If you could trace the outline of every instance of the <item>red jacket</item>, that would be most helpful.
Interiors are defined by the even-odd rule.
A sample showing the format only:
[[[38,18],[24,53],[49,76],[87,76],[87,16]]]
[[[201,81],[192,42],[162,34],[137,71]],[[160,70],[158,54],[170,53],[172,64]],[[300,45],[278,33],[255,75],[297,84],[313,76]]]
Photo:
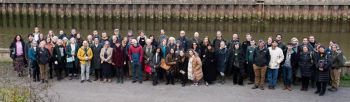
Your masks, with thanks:
[[[143,55],[143,51],[141,46],[139,45],[135,47],[136,46],[131,45],[128,52],[129,57],[130,61],[138,62],[142,62]]]

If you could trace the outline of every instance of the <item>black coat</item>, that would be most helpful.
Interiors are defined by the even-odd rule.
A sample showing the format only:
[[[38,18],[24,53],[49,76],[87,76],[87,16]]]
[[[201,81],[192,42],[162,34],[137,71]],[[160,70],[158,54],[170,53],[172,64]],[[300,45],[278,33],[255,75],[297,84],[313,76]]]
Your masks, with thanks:
[[[91,67],[97,69],[99,69],[101,64],[100,51],[101,53],[102,45],[100,44],[98,44],[97,48],[94,43],[90,48],[92,49],[93,55],[92,61],[91,65],[92,63]]]
[[[10,56],[14,61],[17,56],[16,55],[17,48],[16,45],[16,42],[12,42],[10,46]],[[25,42],[22,41],[21,43],[22,45],[23,56],[27,56],[24,54],[28,54],[24,51],[26,51],[26,47]]]
[[[261,50],[258,46],[254,52],[253,59],[254,57],[253,61],[253,65],[254,64],[259,67],[261,67],[268,66],[268,65],[270,61],[270,55],[269,51],[266,47],[263,49]]]
[[[238,70],[241,72],[239,73],[243,73],[244,71],[244,63],[246,62],[245,59],[245,54],[243,50],[244,49],[232,49],[231,51],[230,49],[229,60],[229,66],[231,70],[231,71]]]
[[[300,68],[301,76],[306,77],[311,77],[312,71],[313,71],[312,67],[314,64],[314,56],[313,54],[308,52],[308,53],[301,52],[301,54],[300,52],[297,60],[298,62],[298,67]]]
[[[328,82],[329,80],[329,74],[331,67],[332,63],[330,59],[329,55],[325,54],[322,56],[320,54],[316,54],[315,58],[316,74],[315,72],[316,78],[317,81]],[[321,68],[324,70],[319,70]]]
[[[217,69],[216,71],[215,64],[215,52],[213,51],[208,51],[207,49],[202,52],[204,52],[203,55],[203,61],[202,59],[203,65],[203,69],[202,67],[203,72],[203,76],[205,81],[215,81],[216,79]]]
[[[66,52],[63,45],[58,46],[60,45],[56,45],[53,50],[53,57],[52,57],[55,63],[56,60],[58,63],[59,64],[64,64],[66,61]],[[61,54],[60,48],[63,48],[63,57]]]
[[[48,49],[46,48],[37,48],[37,55],[36,53],[38,64],[48,64],[50,60],[49,57],[50,59],[50,54]]]

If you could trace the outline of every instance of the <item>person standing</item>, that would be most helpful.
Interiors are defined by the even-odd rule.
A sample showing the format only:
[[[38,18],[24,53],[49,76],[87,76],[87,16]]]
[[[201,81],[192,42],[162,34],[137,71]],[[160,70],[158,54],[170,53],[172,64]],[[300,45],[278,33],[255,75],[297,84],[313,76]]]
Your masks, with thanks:
[[[62,72],[64,68],[65,70],[66,62],[66,52],[63,45],[63,42],[60,38],[59,40],[58,38],[57,43],[54,48],[53,51],[53,60],[55,71],[56,77],[57,75],[57,80],[59,81],[63,79],[62,76]]]
[[[328,90],[333,92],[338,90],[340,81],[341,69],[340,67],[344,65],[343,54],[338,45],[337,44],[333,44],[332,46],[331,44],[331,53],[330,55],[332,64],[331,67],[331,85],[332,87],[328,89]]]
[[[217,50],[216,53],[217,69],[220,74],[220,80],[221,84],[224,84],[225,82],[225,72],[228,61],[229,50],[227,49],[224,41],[221,41],[220,46]]]
[[[67,51],[67,66],[66,66],[68,70],[69,76],[70,77],[69,80],[71,80],[74,78],[72,77],[77,77],[77,70],[78,62],[77,53],[79,48],[75,41],[75,38],[71,38],[70,41],[70,42],[67,46],[66,51],[67,49],[66,53]]]
[[[332,64],[331,59],[325,52],[325,48],[324,46],[320,46],[318,49],[318,53],[316,54],[315,61],[316,64],[315,65],[317,69],[316,70],[315,76],[317,89],[315,93],[315,94],[319,94],[319,96],[323,96],[324,95],[326,91],[327,85],[329,82],[329,73],[331,69]]]
[[[124,81],[124,72],[123,67],[126,63],[125,58],[125,54],[123,48],[122,48],[120,43],[118,42],[117,42],[114,49],[113,50],[112,58],[112,62],[114,66],[115,70],[116,68],[116,73],[117,79],[116,83],[121,83],[121,85]]]
[[[144,55],[144,59],[143,57],[144,61],[144,67],[149,66],[150,64],[151,57],[153,56],[154,50],[154,46],[152,44],[152,40],[150,39],[146,39],[146,45],[144,45],[143,49],[144,53],[143,51]],[[150,77],[150,74],[152,73],[149,73],[145,72],[145,76],[147,81]]]
[[[41,34],[39,29],[40,28],[36,27],[35,26],[33,36],[34,38],[34,42],[35,40],[38,44],[39,43],[41,38],[40,37]]]
[[[137,38],[138,43],[139,43],[143,48],[145,44],[146,46],[146,39],[148,39],[146,35],[145,35],[143,31],[141,31],[140,30],[139,35]]]
[[[14,67],[16,72],[17,72],[18,77],[22,77],[24,73],[23,72],[25,67],[27,63],[26,59],[25,58],[26,55],[25,50],[25,43],[20,35],[16,35],[12,42],[10,46],[10,57],[12,58]]]
[[[41,84],[42,83],[48,83],[48,67],[47,69],[48,65],[50,56],[49,50],[46,48],[45,47],[46,43],[45,41],[41,41],[38,50],[37,48],[37,53],[36,58],[37,58],[40,69]]]
[[[186,52],[189,48],[189,44],[188,46],[189,42],[187,38],[184,30],[181,30],[180,32],[180,36],[176,39],[181,42],[182,46]],[[174,40],[175,42],[175,39]],[[170,44],[170,41],[169,42]]]
[[[213,83],[216,79],[216,75],[217,71],[215,67],[215,56],[214,47],[213,49],[212,45],[206,45],[206,48],[203,52],[203,76],[205,83],[206,81],[205,85],[207,85],[208,87],[208,85]]]
[[[298,65],[300,70],[301,76],[301,80],[302,84],[301,91],[306,91],[308,90],[309,82],[311,77],[312,71],[312,67],[314,64],[314,56],[313,54],[307,46],[308,45],[304,45],[302,48],[302,52],[299,52],[298,59]]]
[[[249,80],[248,84],[253,84],[254,82],[254,76],[255,78],[253,66],[254,59],[253,61],[254,57],[254,53],[256,49],[257,46],[256,45],[254,40],[251,40],[250,42],[250,46],[247,47],[247,52],[246,50],[245,55],[246,67],[245,67],[247,71],[246,70],[247,74],[248,78],[249,76]]]
[[[203,75],[202,68],[202,64],[201,60],[198,55],[195,51],[191,49],[191,50],[188,51],[189,56],[188,69],[188,78],[193,81],[193,86],[198,86],[200,80],[202,79]]]
[[[111,81],[112,75],[112,58],[113,50],[114,49],[110,48],[110,43],[107,41],[104,42],[104,46],[101,50],[100,55],[101,61],[102,75],[104,79],[104,82],[111,82],[112,80]]]
[[[265,43],[263,40],[259,40],[259,45],[254,52],[253,57],[253,65],[255,76],[254,81],[255,79],[255,85],[251,88],[254,89],[261,88],[259,89],[264,90],[264,86],[266,73],[267,67],[269,65],[270,59],[270,53],[268,49],[266,48]]]
[[[160,70],[161,58],[161,54],[162,56],[161,52],[162,54],[161,48],[157,48],[156,47],[155,52],[151,58],[149,63],[152,69],[151,68],[152,75],[151,73],[152,77],[152,85],[155,86],[158,84],[158,75],[157,77],[158,73],[159,68]]]
[[[133,78],[132,84],[133,82],[134,84],[137,80],[137,76],[138,78],[138,80],[141,85],[142,83],[142,68],[141,66],[143,55],[142,47],[139,45],[138,44],[136,39],[132,39],[131,42],[132,40],[132,45],[130,47],[128,52],[129,58],[132,64]],[[136,74],[137,73],[139,74]]]
[[[296,56],[296,52],[293,51],[293,45],[292,43],[288,43],[287,46],[287,50],[285,52],[284,61],[281,63],[282,67],[282,72],[284,84],[284,89],[282,90],[287,90],[292,91],[291,85],[292,83],[292,68],[295,64],[295,61],[297,61]]]
[[[36,56],[37,52],[37,42],[34,41],[30,44],[32,44],[31,47],[28,52],[28,57],[30,60],[32,70],[33,82],[38,82],[40,81],[40,77],[39,74],[40,76],[39,68]]]
[[[166,80],[167,78],[166,82],[166,86],[167,85],[171,83],[173,85],[175,85],[174,74],[176,70],[176,66],[175,68],[176,62],[176,58],[174,49],[171,48],[169,53],[167,55],[165,60],[167,65],[171,67],[167,70],[166,71]]]
[[[214,39],[212,43],[213,43],[214,48],[217,49],[221,48],[221,44],[222,42],[226,43],[227,42],[223,39],[221,31],[217,31],[216,34],[216,39]],[[225,44],[225,46],[226,46],[226,45]]]
[[[270,89],[275,89],[275,88],[277,81],[278,75],[278,71],[280,67],[281,62],[284,60],[284,55],[282,49],[278,47],[278,43],[275,39],[272,43],[272,46],[268,48],[270,53],[270,58],[268,74],[269,88]]]
[[[93,53],[90,47],[89,46],[88,41],[84,40],[83,42],[83,46],[79,48],[77,55],[78,59],[80,60],[81,76],[81,83],[83,83],[85,81],[91,82],[90,77],[89,79],[90,73],[90,68],[91,62],[93,55]]]
[[[94,81],[96,81],[100,79],[100,81],[104,80],[102,78],[101,63],[100,53],[103,46],[100,44],[99,39],[100,38],[94,38],[94,42],[92,43],[94,43],[91,47],[93,53],[92,64],[91,62],[91,67],[94,71],[94,75],[95,77]]]
[[[46,47],[49,51],[50,55],[53,55],[53,49],[55,46],[52,41],[52,39],[53,38],[49,37],[47,39],[46,37],[46,42],[45,49]],[[49,61],[49,65],[48,63],[49,67],[49,78],[52,79],[53,77],[53,67],[54,63],[53,62],[53,58],[52,57],[54,56],[50,56]]]
[[[230,52],[229,57],[230,55],[229,64],[231,66],[229,66],[233,73],[233,84],[235,85],[237,84],[243,86],[243,81],[244,69],[244,65],[243,65],[245,61],[244,58],[245,58],[244,55],[243,51],[240,47],[239,43],[235,43],[232,45],[233,47]]]

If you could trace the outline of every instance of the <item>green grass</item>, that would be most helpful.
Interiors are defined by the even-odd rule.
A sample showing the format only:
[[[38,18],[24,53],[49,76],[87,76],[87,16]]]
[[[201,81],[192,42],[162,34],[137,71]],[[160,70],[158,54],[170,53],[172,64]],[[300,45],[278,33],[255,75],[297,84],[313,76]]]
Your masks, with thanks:
[[[341,76],[341,82],[340,83],[342,87],[350,87],[350,75],[348,74],[344,74],[346,75]]]

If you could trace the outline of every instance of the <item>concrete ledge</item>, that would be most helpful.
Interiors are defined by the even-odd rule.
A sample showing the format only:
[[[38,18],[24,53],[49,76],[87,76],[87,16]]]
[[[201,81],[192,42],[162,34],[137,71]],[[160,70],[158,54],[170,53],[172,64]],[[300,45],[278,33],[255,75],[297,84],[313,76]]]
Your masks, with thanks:
[[[11,59],[9,53],[10,55],[10,50],[7,48],[0,48],[0,62],[10,62],[13,60]]]
[[[252,5],[256,4],[256,1],[263,1],[265,5],[350,5],[350,0],[0,0],[0,3],[42,3],[63,4],[209,4],[207,5],[216,4],[228,4],[247,5]]]

